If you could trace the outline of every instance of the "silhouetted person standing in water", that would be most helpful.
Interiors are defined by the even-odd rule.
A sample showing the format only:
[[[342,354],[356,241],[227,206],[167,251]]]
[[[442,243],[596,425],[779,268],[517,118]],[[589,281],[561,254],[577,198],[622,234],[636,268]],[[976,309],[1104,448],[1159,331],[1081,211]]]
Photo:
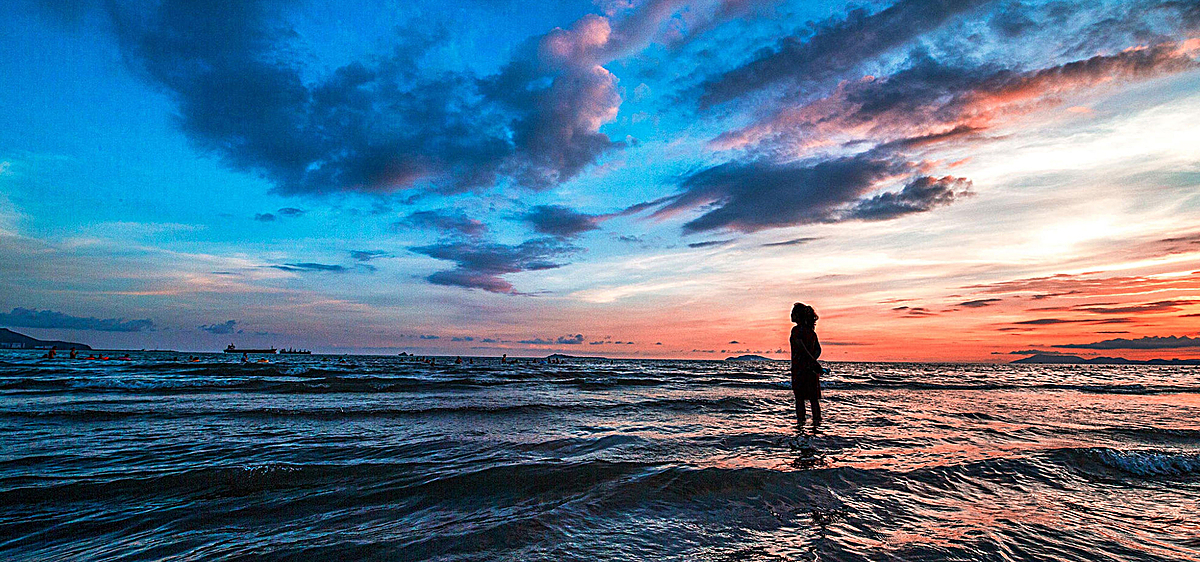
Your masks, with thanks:
[[[791,349],[791,381],[796,400],[796,413],[799,425],[805,423],[805,409],[804,400],[811,402],[814,429],[821,421],[819,400],[821,395],[819,376],[822,372],[822,367],[817,360],[822,352],[815,330],[815,324],[818,317],[813,307],[800,303],[795,303],[791,312],[791,321],[797,325],[792,328],[789,340]]]

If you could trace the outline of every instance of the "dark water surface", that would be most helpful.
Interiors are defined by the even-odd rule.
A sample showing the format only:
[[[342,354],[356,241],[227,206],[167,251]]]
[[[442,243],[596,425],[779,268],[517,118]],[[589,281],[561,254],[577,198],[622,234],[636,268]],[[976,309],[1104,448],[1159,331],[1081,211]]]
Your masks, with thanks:
[[[276,357],[271,364],[242,366],[235,357],[204,355],[201,363],[182,363],[183,355],[142,353],[131,362],[42,360],[34,352],[0,352],[0,557],[4,560],[776,560],[1200,560],[1200,371],[1196,367],[831,364],[834,374],[825,378],[825,425],[819,434],[797,432],[784,363],[673,361],[578,361],[560,365],[425,365],[396,358]]]

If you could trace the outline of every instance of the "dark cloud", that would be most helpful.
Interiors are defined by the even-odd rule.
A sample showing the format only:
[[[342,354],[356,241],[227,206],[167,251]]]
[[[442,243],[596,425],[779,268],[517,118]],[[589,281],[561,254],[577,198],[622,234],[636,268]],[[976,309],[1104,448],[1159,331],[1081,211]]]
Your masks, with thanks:
[[[291,207],[287,207],[277,210],[275,214],[269,213],[258,213],[254,215],[254,220],[262,222],[275,222],[279,217],[288,218],[297,218],[307,213],[307,211]]]
[[[592,215],[583,214],[566,207],[555,205],[543,205],[534,207],[520,217],[521,220],[531,225],[536,232],[562,238],[572,237],[599,228],[597,217]]]
[[[686,177],[681,183],[683,190],[653,216],[668,216],[691,208],[711,206],[704,214],[684,224],[686,233],[722,229],[750,232],[764,229],[837,220],[839,214],[844,206],[876,188],[879,183],[905,171],[905,165],[866,156],[856,156],[815,163],[730,162],[711,167]]]
[[[432,245],[410,248],[414,252],[438,259],[456,262],[456,268],[431,274],[427,279],[434,284],[480,289],[497,293],[516,293],[511,284],[501,277],[506,274],[550,269],[562,266],[553,259],[575,252],[578,248],[553,238],[539,238],[526,241],[518,245],[508,245],[496,243],[476,243],[460,241],[445,241]]]
[[[967,179],[948,176],[937,178],[921,176],[909,183],[900,192],[886,192],[858,202],[846,216],[846,218],[865,220],[887,220],[910,214],[929,211],[936,207],[948,205],[959,199],[970,195],[971,182]]]
[[[293,272],[319,272],[342,273],[350,270],[346,267],[341,265],[316,263],[310,262],[305,262],[301,263],[289,263],[282,265],[274,265],[270,267],[284,271]]]
[[[854,8],[844,18],[827,20],[783,39],[773,48],[760,53],[751,61],[703,84],[702,106],[725,102],[763,89],[775,87],[800,87],[830,80],[858,67],[865,61],[908,43],[917,37],[938,27],[954,16],[983,4],[989,0],[900,0],[891,6],[873,14],[862,8]]]
[[[359,262],[367,262],[381,258],[391,257],[391,254],[385,251],[379,250],[350,250],[349,253],[351,258]]]
[[[238,333],[242,333],[242,330],[236,328],[237,322],[233,320],[229,320],[223,323],[199,326],[198,329],[213,334],[222,335]]]
[[[957,305],[962,307],[973,308],[986,307],[1001,301],[1004,299],[996,298],[990,298],[986,299],[980,299],[962,302]]]
[[[938,313],[931,311],[924,307],[919,307],[900,306],[892,308],[893,311],[902,312],[908,317],[917,317],[932,316]]]
[[[469,336],[457,336],[451,338],[451,342],[472,342],[476,338]]]
[[[816,237],[802,237],[784,241],[761,244],[765,247],[786,246],[800,245],[820,239]]]
[[[486,98],[495,100],[507,112],[516,117],[510,123],[514,151],[523,163],[513,174],[520,183],[536,189],[544,189],[571,178],[603,153],[623,145],[598,132],[599,125],[615,117],[621,100],[616,87],[616,77],[585,53],[588,42],[597,39],[607,25],[597,16],[579,20],[570,30],[557,29],[525,47],[517,58],[504,67],[500,73],[481,81],[481,90]]]
[[[417,186],[451,193],[491,185],[507,176],[531,188],[546,188],[571,178],[603,153],[620,145],[597,130],[613,118],[620,100],[614,77],[586,52],[604,18],[583,18],[568,30],[559,29],[533,40],[497,75],[481,79],[466,73],[426,71],[425,55],[439,48],[449,31],[434,24],[404,30],[390,55],[368,65],[354,61],[311,81],[290,48],[299,35],[287,24],[285,3],[266,0],[224,0],[206,3],[166,0],[151,10],[111,2],[109,12],[124,50],[142,76],[165,90],[177,105],[181,128],[197,145],[220,156],[230,167],[266,177],[280,193],[325,193],[335,191],[385,192]]]
[[[575,345],[582,344],[585,339],[583,335],[579,334],[572,335],[561,336],[555,339],[551,339],[535,338],[517,341],[519,343],[537,345],[550,345],[554,344]]]
[[[8,313],[0,313],[0,325],[34,328],[88,330],[110,332],[136,332],[151,331],[155,329],[155,323],[149,319],[126,320],[122,318],[99,319],[92,317],[78,317],[55,311],[31,309],[16,307]]]
[[[713,240],[691,243],[687,245],[690,248],[698,248],[722,246],[727,245],[735,241],[732,239],[727,239],[723,240]]]
[[[576,334],[574,335],[560,336],[554,342],[558,344],[562,344],[573,345],[582,344],[585,338],[582,334]]]
[[[421,211],[415,212],[393,225],[395,228],[412,227],[439,231],[445,233],[455,233],[467,236],[480,236],[487,232],[487,227],[483,222],[467,217],[464,211],[443,209],[441,210]]]
[[[1185,336],[1148,336],[1134,339],[1119,338],[1084,344],[1064,344],[1052,346],[1058,348],[1110,350],[1115,349],[1147,350],[1152,349],[1169,349],[1192,348],[1200,347],[1200,338]]]
[[[1013,324],[1026,325],[1048,325],[1070,323],[1088,322],[1086,321],[1088,320],[1047,318],[1038,319],[1012,322]]]

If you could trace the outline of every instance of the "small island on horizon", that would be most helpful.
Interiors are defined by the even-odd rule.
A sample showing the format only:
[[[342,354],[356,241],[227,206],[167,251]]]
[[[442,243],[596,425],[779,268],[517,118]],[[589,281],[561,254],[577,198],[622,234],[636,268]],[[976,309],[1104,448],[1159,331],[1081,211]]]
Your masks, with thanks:
[[[745,354],[747,355],[733,356],[725,358],[725,361],[778,361],[775,359],[769,358],[764,356],[751,354]]]

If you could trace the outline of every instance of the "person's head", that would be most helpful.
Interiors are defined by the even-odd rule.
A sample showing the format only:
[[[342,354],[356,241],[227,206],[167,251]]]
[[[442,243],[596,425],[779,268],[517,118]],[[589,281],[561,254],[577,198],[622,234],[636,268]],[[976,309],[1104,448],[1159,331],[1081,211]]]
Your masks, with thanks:
[[[791,321],[799,325],[813,328],[818,318],[814,308],[802,303],[795,303],[791,312]]]

